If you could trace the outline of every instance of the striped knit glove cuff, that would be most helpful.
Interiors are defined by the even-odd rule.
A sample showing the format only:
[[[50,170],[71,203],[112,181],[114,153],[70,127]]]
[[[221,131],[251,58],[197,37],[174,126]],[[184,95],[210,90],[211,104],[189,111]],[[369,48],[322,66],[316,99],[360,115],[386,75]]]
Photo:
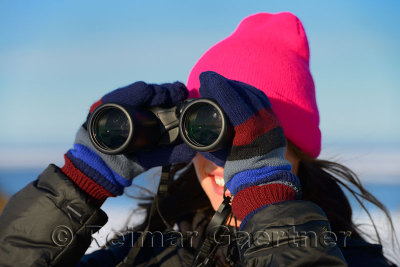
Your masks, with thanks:
[[[237,81],[229,80],[214,72],[205,72],[200,75],[200,96],[214,98],[224,110],[234,127],[235,133],[231,149],[227,156],[224,168],[224,176],[225,184],[233,196],[232,206],[234,215],[243,223],[252,215],[259,210],[271,204],[301,198],[301,192],[299,179],[291,172],[291,165],[285,158],[286,140],[278,119],[273,112],[267,96],[261,91],[249,85]]]

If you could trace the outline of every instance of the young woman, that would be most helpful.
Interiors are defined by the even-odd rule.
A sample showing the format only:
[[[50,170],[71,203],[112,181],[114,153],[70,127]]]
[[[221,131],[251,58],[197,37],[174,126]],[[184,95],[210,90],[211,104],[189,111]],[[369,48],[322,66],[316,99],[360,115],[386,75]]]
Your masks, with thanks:
[[[111,92],[103,97],[91,107],[90,114],[102,103],[116,103],[139,108],[153,106],[172,107],[187,98],[205,97],[214,99],[223,110],[234,129],[232,144],[215,152],[196,152],[183,143],[158,147],[151,151],[142,151],[126,155],[110,155],[101,153],[91,144],[85,123],[78,131],[73,148],[65,154],[65,164],[61,169],[51,164],[36,180],[11,198],[0,220],[0,262],[5,265],[64,266],[79,264],[83,266],[159,266],[190,266],[195,260],[195,255],[205,256],[204,260],[196,262],[195,266],[232,265],[273,266],[346,266],[386,266],[390,263],[382,256],[382,246],[366,243],[351,220],[351,207],[340,186],[347,187],[357,197],[348,184],[356,186],[363,197],[385,210],[377,200],[362,188],[356,176],[348,169],[336,163],[316,159],[320,152],[321,136],[313,81],[309,69],[309,53],[307,39],[301,23],[294,15],[287,13],[272,14],[260,13],[244,19],[234,33],[207,51],[192,70],[186,87],[180,83],[156,85],[138,82]],[[109,247],[82,257],[90,243],[93,226],[103,226],[108,218],[99,207],[108,197],[121,195],[125,187],[129,186],[135,176],[153,167],[171,165],[178,177],[169,188],[169,194],[160,201],[155,200],[157,212],[152,208],[147,209],[152,218],[136,230],[162,231],[165,235],[145,239],[138,249],[139,231],[134,231]],[[237,239],[221,246],[220,238],[208,244],[210,249],[202,245],[206,227],[223,200],[224,185],[232,197],[232,213],[236,220],[231,220],[223,236]],[[171,229],[175,225],[180,233],[190,233],[193,235],[176,237]],[[164,244],[165,238],[173,243]]]

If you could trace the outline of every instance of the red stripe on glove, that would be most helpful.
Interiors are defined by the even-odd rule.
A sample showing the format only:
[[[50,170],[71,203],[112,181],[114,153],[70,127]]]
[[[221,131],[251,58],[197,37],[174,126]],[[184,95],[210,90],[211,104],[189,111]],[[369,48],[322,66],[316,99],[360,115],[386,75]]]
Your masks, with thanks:
[[[296,197],[296,193],[294,189],[290,186],[278,183],[269,184],[260,186],[252,186],[244,189],[238,192],[235,196],[232,201],[232,211],[235,216],[238,220],[243,220],[247,215],[256,210],[266,205],[280,202],[288,200],[294,200]]]
[[[92,113],[96,108],[102,104],[102,99],[99,99],[99,100],[92,104],[92,106],[90,108],[89,113]]]
[[[249,144],[255,139],[261,135],[271,130],[280,126],[280,124],[278,120],[274,114],[271,108],[267,108],[265,109],[261,109],[245,122],[235,127],[235,137],[233,141],[233,146],[240,146]]]
[[[67,176],[80,188],[93,198],[98,201],[100,205],[109,197],[115,197],[101,186],[88,177],[77,168],[74,165],[66,155],[64,155],[65,165],[60,170]]]

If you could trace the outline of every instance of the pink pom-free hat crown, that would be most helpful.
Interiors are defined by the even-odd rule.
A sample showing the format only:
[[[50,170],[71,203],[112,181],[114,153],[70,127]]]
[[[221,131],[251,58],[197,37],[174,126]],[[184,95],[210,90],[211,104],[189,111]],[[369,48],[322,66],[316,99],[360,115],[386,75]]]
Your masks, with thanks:
[[[309,48],[307,38],[302,24],[298,18],[289,12],[276,13],[278,14],[260,13],[245,18],[231,35],[213,46],[200,58],[191,71],[187,83],[189,91],[189,98],[199,98],[199,74],[205,71],[214,71],[229,79],[240,81],[251,85],[263,91],[269,98],[274,111],[281,123],[286,137],[309,155],[316,158],[321,150],[321,133],[319,127],[319,114],[316,100],[314,83],[309,67]]]

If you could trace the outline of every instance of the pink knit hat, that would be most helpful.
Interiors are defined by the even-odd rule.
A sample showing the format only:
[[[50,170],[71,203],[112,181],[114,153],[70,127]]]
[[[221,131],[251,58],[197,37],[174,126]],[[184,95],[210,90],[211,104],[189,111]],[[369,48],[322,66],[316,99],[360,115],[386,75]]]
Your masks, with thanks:
[[[187,83],[189,91],[189,98],[199,98],[199,74],[204,71],[214,71],[230,79],[236,80],[247,83],[263,91],[271,101],[272,107],[281,122],[285,136],[305,152],[315,158],[319,155],[321,148],[321,133],[319,127],[319,114],[316,102],[314,82],[309,67],[309,50],[307,38],[302,24],[298,18],[290,13],[285,12],[277,14],[259,13],[245,18],[231,35],[209,49],[200,59],[191,71]]]

